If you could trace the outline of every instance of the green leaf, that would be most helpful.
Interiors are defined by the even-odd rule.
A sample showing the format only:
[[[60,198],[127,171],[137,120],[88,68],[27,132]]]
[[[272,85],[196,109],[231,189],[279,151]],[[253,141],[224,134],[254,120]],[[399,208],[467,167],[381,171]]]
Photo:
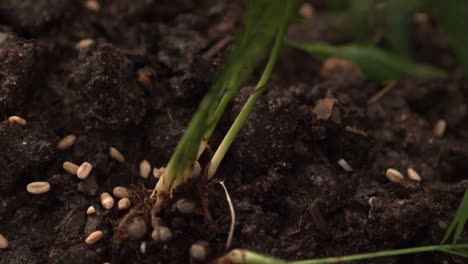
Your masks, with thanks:
[[[446,77],[446,73],[439,69],[426,65],[414,63],[404,58],[396,56],[374,46],[358,45],[353,44],[337,46],[321,43],[307,43],[303,42],[289,41],[288,44],[294,47],[302,50],[312,55],[320,58],[333,57],[341,58],[351,61],[360,67],[363,72],[368,78],[378,80],[392,80],[401,79],[408,76],[422,78],[442,78]]]
[[[386,7],[386,17],[387,29],[386,36],[390,49],[397,54],[403,57],[408,58],[410,57],[410,31],[410,13],[414,6],[414,1],[408,0],[388,0]]]
[[[449,240],[451,236],[453,237],[452,242],[452,244],[456,244],[459,240],[464,229],[465,224],[468,220],[468,189],[467,189],[457,211],[457,212],[450,226],[447,230],[445,235],[442,241],[442,244],[446,244],[448,240]]]

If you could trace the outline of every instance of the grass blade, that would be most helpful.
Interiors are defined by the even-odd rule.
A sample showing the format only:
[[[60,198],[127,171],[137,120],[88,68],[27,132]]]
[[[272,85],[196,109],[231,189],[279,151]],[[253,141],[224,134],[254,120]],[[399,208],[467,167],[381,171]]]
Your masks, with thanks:
[[[468,220],[468,189],[467,189],[461,202],[453,221],[447,230],[441,244],[446,244],[450,238],[452,235],[453,237],[452,244],[456,244],[459,240],[464,229],[465,225]]]
[[[410,12],[413,7],[413,1],[409,0],[387,0],[386,14],[387,30],[386,34],[388,41],[389,48],[395,53],[402,57],[409,58],[411,53],[410,50],[410,31],[409,25]]]

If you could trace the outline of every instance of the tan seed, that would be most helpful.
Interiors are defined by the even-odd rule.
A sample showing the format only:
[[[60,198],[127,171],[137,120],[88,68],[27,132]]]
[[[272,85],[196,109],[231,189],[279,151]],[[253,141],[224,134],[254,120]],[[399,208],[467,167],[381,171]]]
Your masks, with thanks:
[[[152,84],[151,78],[148,75],[145,71],[141,70],[139,72],[138,70],[137,82],[141,85],[145,87],[150,88]]]
[[[86,238],[85,243],[89,245],[91,245],[95,243],[101,239],[103,235],[103,232],[101,231],[94,231]]]
[[[433,129],[433,131],[434,135],[438,137],[442,137],[444,134],[446,130],[447,124],[445,120],[438,120],[435,125]]]
[[[118,186],[113,189],[113,195],[118,198],[131,198],[132,196],[131,192],[126,188],[121,186]]]
[[[139,170],[140,176],[146,179],[148,178],[150,173],[151,173],[151,167],[150,163],[146,160],[143,160],[140,164],[139,166]]]
[[[132,239],[137,240],[143,238],[146,234],[148,230],[147,224],[146,223],[143,219],[139,217],[135,217],[127,224],[126,229],[128,236]]]
[[[77,138],[76,137],[75,135],[67,135],[58,142],[57,147],[58,149],[63,150],[70,148],[75,142]]]
[[[100,199],[102,206],[106,209],[111,209],[114,205],[114,200],[110,194],[106,192],[105,192],[101,194]]]
[[[88,162],[83,162],[79,167],[77,171],[77,175],[79,179],[84,179],[88,178],[89,175],[92,169],[92,165]]]
[[[113,147],[110,148],[110,153],[111,157],[117,161],[122,163],[125,162],[125,158],[124,157],[121,153],[120,151]]]
[[[183,214],[191,214],[194,210],[196,206],[194,202],[184,199],[179,199],[176,203],[176,207],[179,212]]]
[[[47,182],[32,182],[27,185],[27,191],[32,194],[40,194],[47,193],[50,189],[50,184]]]
[[[98,2],[94,0],[89,0],[85,2],[85,7],[89,10],[93,12],[97,12],[96,13],[100,11],[101,10],[101,6],[100,6],[99,2]]]
[[[202,169],[200,163],[197,161],[195,161],[194,166],[192,173],[192,177],[194,178],[198,178],[196,177],[200,176]]]
[[[0,249],[4,249],[8,248],[9,244],[8,240],[1,234],[0,235]]]
[[[84,39],[78,42],[75,46],[75,47],[76,50],[80,50],[88,47],[92,45],[93,43],[94,45],[94,40],[89,38],[88,39]]]
[[[171,230],[167,227],[163,226],[158,226],[157,228],[153,230],[152,235],[153,240],[158,241],[166,241],[172,238],[172,234]]]
[[[131,203],[130,199],[126,198],[123,198],[118,201],[118,209],[121,210],[125,210],[129,208],[130,208],[131,204]]]
[[[386,178],[392,182],[396,183],[400,183],[400,184],[404,182],[404,176],[398,171],[394,169],[390,168],[388,170],[387,168],[386,175],[385,173]]]
[[[198,261],[205,261],[207,257],[208,253],[208,243],[204,241],[199,241],[199,242],[192,244],[190,250],[190,257]]]
[[[422,179],[419,174],[420,173],[416,172],[413,168],[408,168],[407,171],[408,178],[412,180],[420,182]]]
[[[95,207],[94,206],[90,206],[90,208],[89,206],[86,212],[87,215],[91,215],[95,213],[96,211]]]
[[[76,175],[78,171],[79,167],[79,166],[71,162],[66,161],[66,162],[63,163],[63,169],[64,169],[69,173],[72,175]]]
[[[10,116],[8,119],[9,122],[12,123],[16,123],[22,126],[25,126],[27,124],[26,120],[18,116]]]

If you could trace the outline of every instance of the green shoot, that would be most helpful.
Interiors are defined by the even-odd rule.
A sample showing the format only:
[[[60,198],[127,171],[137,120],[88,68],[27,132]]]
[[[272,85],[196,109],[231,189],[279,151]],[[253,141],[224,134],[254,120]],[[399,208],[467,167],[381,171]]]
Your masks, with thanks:
[[[266,84],[270,77],[278,57],[293,13],[297,8],[297,7],[300,2],[299,0],[289,0],[287,1],[277,1],[285,5],[281,9],[284,14],[280,24],[278,25],[277,34],[273,48],[266,66],[260,79],[256,86],[254,91],[245,104],[221,143],[208,166],[207,177],[210,178],[214,175],[229,148],[250,114],[252,112],[253,108],[260,97],[266,91]]]
[[[467,190],[464,195],[464,196],[455,216],[442,241],[442,244],[446,244],[451,236],[453,236],[452,243],[452,244],[456,244],[459,240],[464,229],[465,224],[468,220],[468,190]]]
[[[394,52],[402,57],[409,58],[411,53],[410,50],[410,31],[410,13],[413,8],[414,1],[408,0],[388,0],[386,8],[386,16],[387,30],[386,35],[388,40],[389,48]]]
[[[371,46],[349,44],[347,45],[336,46],[322,43],[309,43],[289,41],[288,44],[319,58],[330,57],[336,57],[349,60],[359,66],[367,77],[371,79],[382,80],[390,80],[401,79],[408,76],[422,78],[442,78],[446,77],[446,73],[439,69],[426,65],[416,64],[406,59],[392,55],[379,48]]]

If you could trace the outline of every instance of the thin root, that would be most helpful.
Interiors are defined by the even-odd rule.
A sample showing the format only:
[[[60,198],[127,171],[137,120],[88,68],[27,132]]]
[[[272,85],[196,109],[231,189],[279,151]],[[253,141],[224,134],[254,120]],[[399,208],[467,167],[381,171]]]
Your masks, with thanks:
[[[229,249],[231,245],[235,228],[235,219],[236,219],[234,207],[230,196],[228,191],[223,181],[220,181],[219,183],[223,188],[225,192],[226,198],[229,205],[231,216],[231,222],[230,229],[227,241],[226,242],[226,249]]]

